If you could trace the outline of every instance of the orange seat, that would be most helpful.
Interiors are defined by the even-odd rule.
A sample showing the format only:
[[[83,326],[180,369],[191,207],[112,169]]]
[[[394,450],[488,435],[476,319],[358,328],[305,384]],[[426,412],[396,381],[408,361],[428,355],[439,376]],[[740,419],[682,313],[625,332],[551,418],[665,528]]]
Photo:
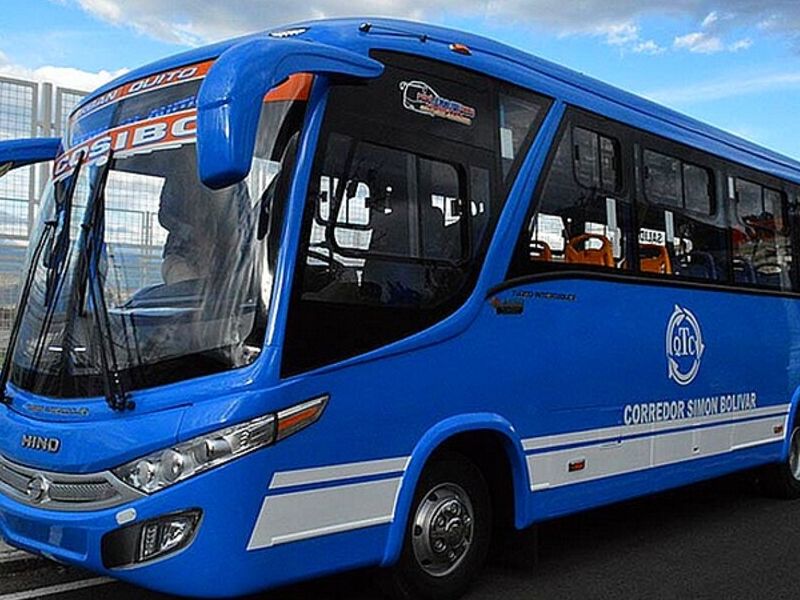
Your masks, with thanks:
[[[652,244],[642,244],[640,247],[640,270],[644,273],[648,273],[672,275],[671,261],[666,247]]]
[[[566,262],[570,264],[581,264],[615,268],[616,266],[613,254],[613,248],[612,244],[608,238],[604,236],[596,234],[583,234],[570,239],[566,247]],[[587,248],[587,244],[591,241],[599,241],[601,245],[600,249]]]

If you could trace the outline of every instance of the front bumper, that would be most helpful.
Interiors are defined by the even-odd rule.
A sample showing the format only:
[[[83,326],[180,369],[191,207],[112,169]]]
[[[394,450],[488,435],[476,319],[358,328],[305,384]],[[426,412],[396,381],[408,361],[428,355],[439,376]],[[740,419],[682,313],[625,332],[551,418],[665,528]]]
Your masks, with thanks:
[[[276,447],[249,456],[161,491],[112,508],[81,512],[55,511],[27,505],[0,493],[0,535],[13,546],[41,555],[160,592],[197,597],[226,597],[252,593],[273,587],[347,569],[376,564],[382,559],[388,534],[388,524],[253,550],[247,549],[277,464],[286,463],[289,452]],[[197,508],[202,509],[202,518],[191,544],[175,553],[149,562],[118,569],[108,569],[103,565],[102,544],[105,535],[122,527],[118,521],[120,513],[135,511],[136,523]]]

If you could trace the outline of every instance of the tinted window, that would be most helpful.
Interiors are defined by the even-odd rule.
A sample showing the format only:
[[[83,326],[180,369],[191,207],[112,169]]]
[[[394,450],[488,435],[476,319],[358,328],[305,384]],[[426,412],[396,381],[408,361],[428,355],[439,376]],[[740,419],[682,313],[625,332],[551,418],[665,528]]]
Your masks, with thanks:
[[[594,132],[583,128],[576,127],[573,132],[575,177],[582,186],[589,188],[599,188],[606,191],[615,192],[620,188],[620,181],[618,165],[620,160],[619,145],[617,141]]]
[[[683,191],[681,169],[681,162],[677,159],[649,150],[644,150],[644,171],[645,193],[650,201],[655,203],[678,207],[683,206]]]
[[[383,76],[366,84],[339,84],[333,87],[317,151],[305,215],[283,357],[283,374],[288,375],[335,362],[372,350],[427,328],[456,310],[468,298],[505,199],[504,173],[515,173],[548,102],[521,91],[509,92],[501,104],[499,85],[491,80],[453,67],[413,57],[382,53],[379,58],[388,66]]]
[[[709,215],[713,213],[713,194],[712,175],[710,171],[704,168],[689,164],[683,164],[683,174],[685,198],[685,208],[690,211]]]
[[[646,149],[642,153],[642,176],[644,193],[639,199],[639,269],[643,273],[717,282],[728,280],[729,257],[726,227],[714,217],[715,196],[714,171],[661,151]],[[647,142],[656,147],[664,141]]]
[[[619,140],[586,128],[565,127],[528,221],[509,275],[513,277],[536,271],[565,267],[612,269],[628,270],[630,262],[626,260],[631,213],[628,198],[612,190],[621,188]]]
[[[545,105],[541,100],[532,95],[518,91],[514,94],[504,92],[500,94],[499,121],[501,144],[501,153],[504,176],[510,175],[516,160],[532,140],[532,136],[544,117]]]
[[[732,228],[732,243],[734,251],[734,274],[737,283],[755,285],[766,288],[787,291],[792,289],[792,240],[786,225],[786,198],[783,192],[743,179],[735,179],[736,201],[736,220]]]

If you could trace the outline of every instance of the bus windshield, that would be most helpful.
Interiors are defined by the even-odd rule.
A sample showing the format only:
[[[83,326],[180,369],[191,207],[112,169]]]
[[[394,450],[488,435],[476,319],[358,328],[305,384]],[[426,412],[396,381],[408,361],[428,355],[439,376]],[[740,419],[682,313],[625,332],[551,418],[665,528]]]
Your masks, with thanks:
[[[107,395],[109,368],[127,391],[247,366],[258,356],[263,345],[282,210],[282,195],[302,121],[310,78],[287,83],[291,89],[265,98],[251,175],[246,181],[216,192],[200,182],[196,164],[196,100],[201,81],[197,79],[128,97],[77,113],[70,125],[64,155],[55,161],[53,181],[41,205],[39,224],[34,239],[45,238],[40,258],[27,264],[33,278],[29,301],[19,315],[19,335],[13,353],[10,383],[37,394],[63,398]]]

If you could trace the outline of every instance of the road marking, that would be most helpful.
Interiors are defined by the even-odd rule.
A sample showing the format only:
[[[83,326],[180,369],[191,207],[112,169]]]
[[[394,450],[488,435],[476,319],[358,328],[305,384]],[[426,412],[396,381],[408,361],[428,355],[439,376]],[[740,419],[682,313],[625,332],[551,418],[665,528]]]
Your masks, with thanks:
[[[0,550],[0,565],[11,562],[28,559],[37,559],[34,556],[29,554],[22,551],[9,550],[7,551]]]
[[[116,581],[114,579],[106,577],[81,580],[69,583],[56,585],[15,593],[0,595],[0,600],[29,600],[68,592],[93,587],[105,585]]]

